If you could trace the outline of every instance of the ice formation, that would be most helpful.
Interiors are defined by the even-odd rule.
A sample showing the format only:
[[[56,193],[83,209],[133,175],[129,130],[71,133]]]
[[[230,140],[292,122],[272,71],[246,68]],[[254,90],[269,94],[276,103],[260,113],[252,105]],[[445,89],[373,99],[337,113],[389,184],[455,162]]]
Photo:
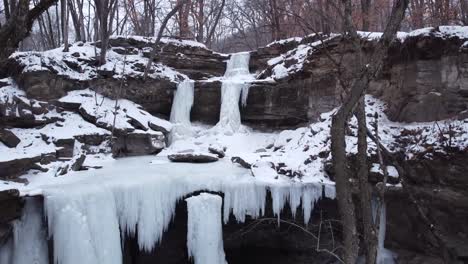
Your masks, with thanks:
[[[10,256],[2,254],[4,257],[0,256],[1,264],[24,264],[28,263],[37,264],[49,264],[48,251],[48,246],[46,236],[46,232],[43,223],[43,217],[41,203],[38,199],[32,198],[28,198],[26,201],[22,216],[20,220],[14,223],[14,231],[12,247],[12,252],[10,252]],[[3,257],[5,260],[11,262],[3,262]]]
[[[117,219],[115,202],[112,194],[109,190],[98,185],[90,185],[85,188],[52,188],[47,190],[44,194],[44,206],[47,217],[49,234],[53,238],[54,258],[54,262],[60,264],[79,264],[83,263],[92,264],[109,264],[122,263],[122,255],[121,250],[119,225]]]
[[[54,262],[58,264],[73,264],[84,263],[91,264],[122,263],[121,238],[127,235],[137,235],[140,249],[147,251],[153,250],[161,240],[174,216],[177,203],[190,193],[202,190],[225,193],[222,215],[220,206],[216,218],[227,223],[231,213],[238,222],[243,222],[248,216],[255,218],[263,216],[265,212],[266,196],[268,192],[272,193],[274,215],[279,215],[287,203],[292,209],[294,214],[303,203],[304,220],[308,221],[315,202],[322,197],[322,188],[325,188],[325,197],[335,198],[334,186],[331,182],[303,184],[280,178],[276,180],[260,179],[252,176],[248,170],[234,165],[227,160],[201,166],[190,164],[179,164],[175,167],[172,163],[154,162],[155,157],[149,157],[128,158],[115,161],[100,170],[79,172],[65,181],[61,178],[52,179],[40,187],[44,200],[44,214],[48,223],[49,238],[53,239]],[[26,223],[18,225],[17,240],[27,231],[29,240],[32,234],[43,234],[41,212],[37,211],[40,207],[36,204],[26,209],[26,213],[31,215]],[[15,250],[13,255],[32,256],[46,256],[47,248],[45,241],[46,237],[36,235],[30,245],[35,245],[34,254],[26,255],[22,252],[28,248],[27,243]],[[192,251],[194,258],[204,253]],[[1,253],[0,257],[6,259],[8,254]],[[30,261],[21,263],[14,262],[11,264],[35,263]],[[156,160],[163,161],[164,157],[157,157]],[[196,246],[192,246],[192,250],[198,250]]]
[[[187,230],[187,244],[188,254],[190,258],[193,258],[195,264],[227,264],[224,251],[223,244],[221,214],[222,200],[221,196],[205,193],[200,194],[186,199],[188,215]]]
[[[171,133],[171,141],[173,141],[183,137],[191,134],[191,128],[190,115],[191,109],[193,105],[194,99],[194,82],[191,80],[187,80],[178,84],[176,92],[174,96],[170,117],[170,121],[174,124]]]
[[[232,54],[230,59],[227,63],[227,68],[222,82],[221,93],[221,102],[220,119],[216,127],[223,131],[225,133],[233,133],[238,131],[241,127],[241,118],[239,108],[239,101],[241,100],[244,107],[247,102],[247,98],[249,90],[249,81],[253,78],[249,72],[250,53],[246,52],[238,53]]]

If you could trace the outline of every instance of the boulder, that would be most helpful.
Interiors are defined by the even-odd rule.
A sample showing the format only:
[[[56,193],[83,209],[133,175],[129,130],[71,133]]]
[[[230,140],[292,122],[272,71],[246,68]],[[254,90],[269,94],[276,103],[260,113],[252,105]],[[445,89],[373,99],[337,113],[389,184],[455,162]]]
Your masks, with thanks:
[[[227,148],[216,145],[210,145],[208,149],[209,152],[218,156],[218,158],[224,158],[225,156],[225,151],[226,149]]]
[[[206,153],[197,153],[193,152],[195,153],[179,153],[168,155],[168,159],[173,162],[197,163],[207,163],[214,162],[218,161],[218,157],[212,154]]]
[[[112,152],[114,157],[131,156],[145,155],[156,154],[160,152],[166,145],[165,144],[166,139],[163,133],[129,133],[119,135],[115,138],[112,147]]]
[[[238,164],[243,167],[247,169],[251,169],[252,165],[251,164],[247,162],[243,159],[239,157],[232,157],[231,159],[232,163],[234,163]]]
[[[21,141],[14,133],[8,130],[4,129],[0,129],[0,141],[8,147],[11,148],[15,148]]]
[[[86,158],[86,156],[85,154],[81,154],[72,164],[70,169],[73,171],[77,171],[82,170],[83,165]]]
[[[54,142],[57,147],[58,147],[57,154],[57,158],[72,158],[74,153],[75,139],[71,138],[72,139],[59,139]]]

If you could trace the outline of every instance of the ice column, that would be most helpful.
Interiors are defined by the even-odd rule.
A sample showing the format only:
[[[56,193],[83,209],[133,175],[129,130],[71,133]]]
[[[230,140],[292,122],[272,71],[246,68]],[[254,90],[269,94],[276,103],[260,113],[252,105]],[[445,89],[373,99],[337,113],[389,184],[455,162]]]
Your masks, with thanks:
[[[119,226],[117,218],[116,209],[113,193],[109,190],[100,186],[87,185],[82,188],[78,185],[75,189],[65,188],[49,189],[45,191],[45,209],[48,221],[49,233],[53,237],[54,247],[54,263],[63,264],[118,264],[122,263],[122,257]]]
[[[247,52],[238,53],[232,54],[230,59],[227,63],[227,68],[222,82],[221,95],[221,102],[220,119],[216,127],[220,128],[226,133],[233,133],[238,131],[241,126],[241,118],[239,108],[239,103],[242,94],[242,104],[245,105],[247,98],[249,86],[248,82],[253,79],[249,72],[249,66],[250,54]]]
[[[223,247],[222,227],[221,216],[222,198],[217,195],[203,193],[199,195],[191,197],[186,199],[188,211],[188,221],[187,244],[189,257],[193,258],[195,264],[227,264]]]
[[[37,264],[49,264],[48,251],[48,247],[46,234],[43,221],[43,212],[40,200],[33,198],[28,198],[26,201],[22,216],[20,220],[14,223],[13,248],[10,260],[10,264],[24,264],[28,263]]]
[[[190,112],[193,105],[194,99],[194,82],[191,80],[187,80],[178,84],[177,90],[175,94],[173,102],[171,111],[170,120],[174,125],[174,126],[171,132],[171,141],[176,140],[185,136],[190,136],[191,132]]]

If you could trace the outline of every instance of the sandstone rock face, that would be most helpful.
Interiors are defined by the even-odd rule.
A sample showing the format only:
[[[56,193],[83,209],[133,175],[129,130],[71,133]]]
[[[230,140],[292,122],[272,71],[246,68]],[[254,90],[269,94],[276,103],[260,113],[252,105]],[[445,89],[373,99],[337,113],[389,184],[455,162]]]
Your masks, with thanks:
[[[459,260],[462,264],[468,257],[468,250],[467,246],[468,228],[466,224],[468,217],[468,176],[466,172],[468,168],[468,156],[462,152],[457,152],[446,155],[437,153],[432,159],[417,159],[408,162],[408,173],[409,181],[407,185],[408,191],[412,193],[415,199],[430,223],[423,221],[417,206],[411,202],[406,192],[392,193],[388,194],[387,213],[388,220],[387,231],[388,246],[392,247],[401,248],[429,256],[433,256],[443,259],[445,254],[449,255],[453,260],[445,260],[445,263],[456,263],[452,261]]]
[[[401,46],[394,48],[390,55],[389,64],[385,75],[375,86],[371,86],[371,92],[384,100],[388,105],[387,113],[392,120],[404,122],[421,122],[439,120],[455,117],[468,109],[468,52],[460,47],[464,42],[456,38],[444,40],[431,37],[415,37],[407,39]]]
[[[431,35],[407,37],[403,43],[394,43],[390,52],[381,76],[369,86],[369,92],[383,99],[388,105],[387,113],[392,120],[405,122],[438,120],[460,116],[468,109],[468,49],[460,48],[464,40],[455,37],[446,39]],[[343,91],[338,81],[338,72],[335,65],[328,57],[329,55],[342,62],[344,68],[352,70],[356,58],[351,49],[338,38],[334,38],[327,42],[327,53],[316,49],[308,55],[300,70],[288,76],[269,81],[257,81],[252,84],[246,106],[242,110],[242,118],[246,124],[269,128],[296,127],[312,120],[317,120],[322,112],[328,111],[339,105]],[[167,43],[162,45],[156,60],[172,68],[180,73],[179,79],[184,74],[195,81],[195,100],[192,112],[192,120],[214,124],[218,121],[221,95],[219,81],[205,81],[209,78],[222,76],[225,71],[227,56],[218,54],[200,46],[186,46]],[[84,81],[71,80],[65,76],[56,74],[50,69],[19,74],[22,68],[16,60],[10,60],[11,68],[19,84],[26,92],[28,96],[46,100],[59,98],[71,90],[90,87],[106,96],[113,98],[116,94],[115,89],[121,85],[121,81],[113,77],[112,72],[97,71],[94,78]],[[128,76],[123,84],[121,96],[142,105],[151,114],[167,118],[169,117],[175,89],[177,85],[176,81],[160,77],[151,78],[146,81],[137,76]],[[319,39],[313,36],[302,39],[293,39],[272,44],[251,53],[250,72],[258,74],[258,79],[269,79],[272,74],[272,66],[267,62],[302,45],[311,45]],[[113,50],[120,53],[131,54],[141,53],[146,57],[151,47],[149,40],[117,37],[110,41]],[[144,65],[139,62],[128,66],[138,72],[144,72]],[[364,46],[365,53],[370,54],[376,42],[368,41]],[[285,59],[286,66],[298,63],[295,58]]]

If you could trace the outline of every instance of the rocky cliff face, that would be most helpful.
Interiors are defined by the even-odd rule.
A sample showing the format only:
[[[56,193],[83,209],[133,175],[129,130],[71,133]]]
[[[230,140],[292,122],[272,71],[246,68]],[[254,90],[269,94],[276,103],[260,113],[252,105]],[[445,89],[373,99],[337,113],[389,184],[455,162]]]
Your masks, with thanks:
[[[219,78],[225,73],[225,62],[229,55],[218,54],[199,45],[167,40],[157,48],[161,50],[146,81],[142,77],[147,55],[151,47],[147,38],[115,38],[110,40],[111,50],[109,63],[100,68],[95,67],[92,44],[76,43],[69,54],[20,53],[10,58],[11,74],[25,94],[13,94],[0,104],[0,139],[11,148],[23,145],[28,151],[37,145],[23,141],[23,137],[9,134],[10,128],[42,129],[48,126],[67,127],[66,118],[80,118],[83,127],[92,123],[94,134],[75,133],[66,138],[43,138],[40,131],[33,132],[49,152],[0,163],[0,177],[10,176],[14,178],[30,169],[43,171],[52,160],[69,159],[76,145],[87,154],[103,151],[113,151],[117,155],[139,155],[159,152],[164,146],[168,130],[141,116],[134,118],[131,113],[124,111],[123,126],[115,132],[117,136],[114,150],[105,149],[104,143],[109,140],[112,126],[102,120],[102,115],[94,114],[75,102],[59,100],[71,91],[92,88],[83,96],[95,99],[92,90],[101,93],[110,99],[121,97],[140,104],[131,109],[169,118],[174,92],[178,82],[188,78],[195,80],[195,99],[191,114],[194,121],[216,123],[219,119],[221,91]],[[422,131],[405,131],[421,141],[417,144],[423,151],[406,162],[408,181],[405,190],[390,192],[388,197],[388,229],[387,246],[401,254],[400,263],[447,263],[447,256],[460,263],[467,262],[468,180],[466,173],[468,161],[467,149],[453,149],[450,144],[445,152],[432,151],[433,146],[426,144]],[[352,69],[355,56],[337,35],[329,39],[323,44],[315,35],[301,39],[293,39],[275,43],[251,53],[250,71],[258,77],[251,85],[246,106],[240,109],[244,124],[270,129],[294,128],[320,118],[320,114],[331,110],[339,105],[342,89],[338,82],[336,67],[327,56],[342,60],[345,66]],[[452,118],[465,122],[468,115],[468,48],[465,37],[447,33],[446,29],[436,29],[406,36],[394,44],[379,78],[371,84],[369,92],[386,101],[388,116],[394,121],[408,122],[421,121],[428,122]],[[291,232],[283,226],[277,230],[272,225],[262,226],[260,230],[242,231],[246,227],[232,223],[225,227],[226,251],[229,263],[244,263],[255,260],[259,263],[285,263],[293,261],[287,255],[302,255],[298,262],[327,257],[310,253],[313,247],[304,232]],[[158,251],[148,254],[138,251],[132,237],[126,241],[126,263],[147,263],[156,259],[173,259],[175,263],[186,263],[185,242],[185,208],[179,204],[176,215],[176,229],[171,228]],[[0,193],[0,208],[9,207],[0,212],[0,242],[11,233],[7,222],[18,217],[22,202],[16,193]],[[332,201],[326,201],[326,205],[317,205],[332,216],[337,213]],[[375,38],[364,35],[366,54],[373,49]],[[450,132],[439,133],[448,143]],[[400,144],[409,144],[401,133]],[[320,216],[315,213],[314,224],[319,223]],[[319,48],[326,44],[327,54]],[[325,242],[334,243],[329,236]],[[309,162],[318,157],[311,155]],[[244,254],[250,258],[237,257]],[[72,167],[63,167],[67,172]]]
[[[345,68],[352,69],[355,56],[338,35],[323,41],[317,36],[311,36],[301,39],[293,39],[275,43],[251,53],[250,71],[257,74],[258,81],[252,83],[247,104],[242,110],[244,122],[271,128],[294,127],[318,118],[321,113],[331,110],[338,105],[342,91],[338,81],[338,71],[329,56],[342,63]],[[404,122],[419,122],[466,116],[468,107],[468,92],[466,84],[468,80],[468,47],[464,47],[465,37],[447,33],[447,29],[434,29],[420,34],[408,35],[394,43],[383,71],[377,81],[371,84],[370,92],[384,100],[388,105],[387,113],[392,120]],[[216,123],[220,102],[220,83],[213,78],[222,76],[228,56],[213,52],[199,45],[186,45],[168,41],[157,48],[161,50],[155,61],[176,71],[169,78],[164,68],[152,69],[155,73],[146,80],[142,78],[148,52],[151,48],[148,38],[118,38],[110,39],[111,50],[122,60],[127,55],[127,76],[121,93],[122,97],[140,104],[152,114],[168,117],[176,84],[180,79],[189,78],[196,80],[196,100],[193,111],[194,120]],[[27,95],[39,99],[55,99],[65,95],[67,91],[91,87],[107,96],[114,97],[116,88],[121,85],[118,62],[111,62],[97,70],[94,57],[79,51],[81,43],[74,44],[77,51],[71,53],[71,58],[62,65],[49,55],[48,60],[25,63],[26,57],[31,61],[31,54],[19,54],[11,58],[10,63],[13,75]],[[376,39],[364,34],[364,52],[370,54]],[[83,75],[87,78],[76,78],[75,75]],[[318,49],[326,44],[326,51]],[[35,68],[30,67],[35,63],[41,63]],[[133,60],[131,56],[141,56]]]

